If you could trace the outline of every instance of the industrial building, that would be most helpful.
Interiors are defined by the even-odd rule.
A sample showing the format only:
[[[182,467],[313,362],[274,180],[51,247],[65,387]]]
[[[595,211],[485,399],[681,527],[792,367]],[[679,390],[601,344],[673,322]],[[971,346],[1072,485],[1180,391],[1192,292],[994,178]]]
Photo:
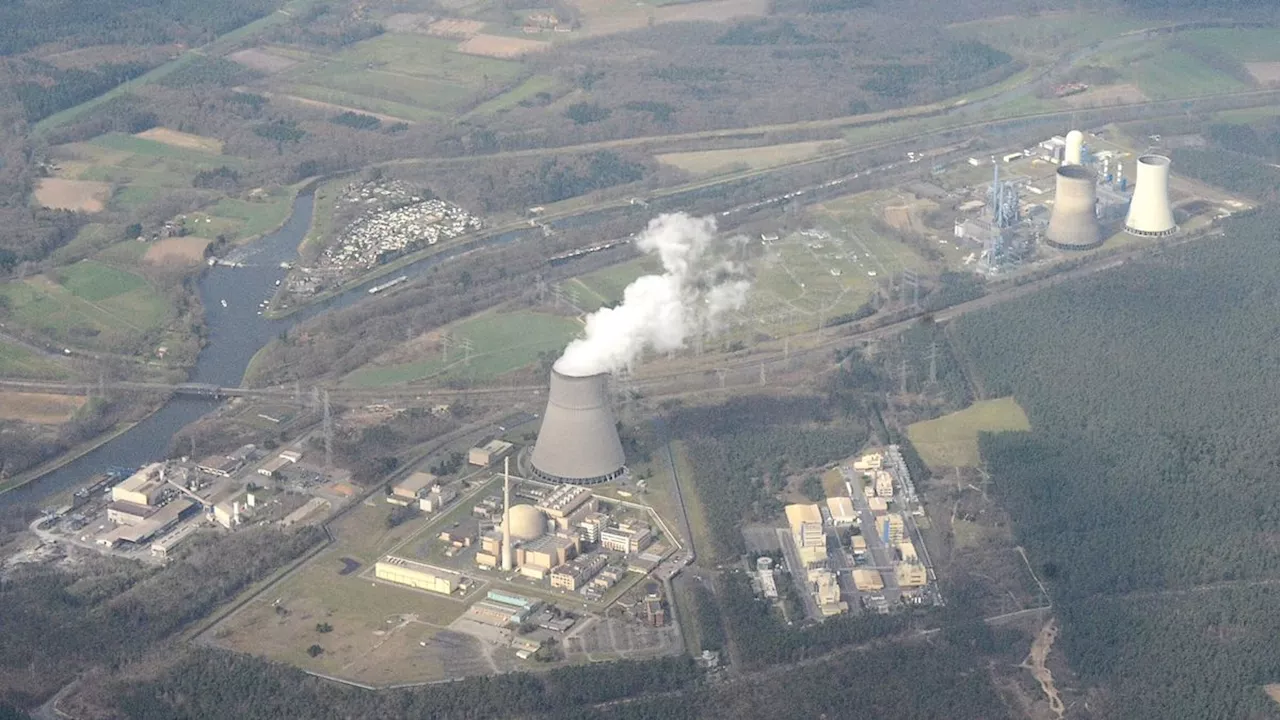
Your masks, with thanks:
[[[538,510],[551,519],[557,529],[567,530],[596,509],[596,503],[589,490],[585,488],[571,485],[566,485],[557,488],[543,498],[536,506]]]
[[[605,529],[600,532],[600,545],[606,549],[630,555],[639,553],[652,541],[652,530],[646,525],[623,523],[615,527]]]
[[[830,516],[832,524],[836,526],[842,526],[851,525],[857,521],[857,514],[851,498],[842,496],[828,498],[826,501],[827,509]]]
[[[625,472],[625,457],[617,431],[615,418],[609,404],[608,375],[571,376],[552,369],[548,400],[541,427],[531,457],[532,472],[535,477],[548,482],[581,485],[597,484],[620,478]]]
[[[166,532],[199,509],[195,502],[185,498],[178,498],[159,508],[147,508],[147,516],[139,521],[122,524],[98,537],[96,542],[107,547],[114,547],[122,543],[143,544],[156,535]],[[123,503],[111,503],[115,505]]]
[[[577,555],[576,538],[554,535],[545,535],[515,548],[516,564],[524,575],[541,579],[553,568],[566,562]]]
[[[112,502],[128,503],[140,506],[149,506],[154,505],[166,484],[163,479],[164,463],[152,463],[134,473],[118,484],[111,488],[111,498]]]
[[[894,495],[894,480],[892,474],[884,470],[879,470],[875,472],[874,479],[875,496],[887,500],[892,499]]]
[[[435,485],[426,493],[419,498],[419,508],[425,512],[438,512],[456,499],[458,494],[454,488],[439,485]]]
[[[905,524],[901,513],[890,513],[876,518],[876,527],[877,533],[885,544],[894,546],[898,545],[903,541]]]
[[[450,595],[457,590],[461,580],[461,575],[453,571],[434,567],[405,558],[394,556],[386,556],[375,563],[375,578],[394,583],[446,595]]]
[[[810,587],[820,611],[825,617],[845,612],[848,608],[847,603],[841,600],[841,593],[839,584],[834,573],[826,568],[809,570],[807,577]]]
[[[895,565],[894,570],[896,581],[901,588],[908,589],[913,589],[923,587],[928,584],[928,576],[926,568],[922,564],[903,562]]]
[[[756,566],[756,571],[760,585],[761,591],[766,599],[777,599],[779,595],[776,583],[775,572],[773,566],[773,559],[767,556],[763,556],[757,559]]]
[[[514,448],[514,444],[494,438],[481,446],[470,448],[468,455],[469,464],[481,467],[486,467],[506,457]]]
[[[235,457],[223,455],[212,455],[203,459],[197,463],[197,469],[207,474],[222,477],[229,477],[243,466],[243,460]]]
[[[417,503],[424,492],[435,486],[438,480],[437,476],[430,472],[416,471],[391,487],[391,492],[387,497],[388,502],[404,506]]]
[[[109,521],[118,525],[132,526],[140,524],[157,511],[155,507],[124,501],[113,501],[107,505],[107,517]]]
[[[823,565],[826,560],[826,547],[820,508],[815,504],[793,504],[786,506],[785,511],[794,541],[800,556],[800,561],[806,569]]]
[[[552,587],[573,591],[578,590],[596,577],[605,567],[608,563],[608,557],[599,553],[591,553],[574,558],[569,562],[558,566],[551,572],[551,583]]]
[[[878,571],[868,568],[856,568],[852,571],[852,575],[856,588],[861,592],[872,592],[882,590],[884,587],[883,579]]]

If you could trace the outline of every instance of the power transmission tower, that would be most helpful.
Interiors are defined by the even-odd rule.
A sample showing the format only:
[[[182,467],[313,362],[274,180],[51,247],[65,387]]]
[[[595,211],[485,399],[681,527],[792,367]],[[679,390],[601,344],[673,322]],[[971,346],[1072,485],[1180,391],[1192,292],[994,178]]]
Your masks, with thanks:
[[[446,331],[440,335],[440,343],[442,348],[443,362],[446,366],[448,363],[448,359],[450,343],[452,342],[452,338]]]
[[[332,466],[332,440],[333,432],[329,393],[327,389],[323,393],[323,427],[325,458],[325,468],[327,472]]]
[[[320,391],[319,386],[313,386],[311,392],[311,397],[310,408],[312,412],[318,412],[321,410]]]
[[[902,271],[900,285],[901,298],[904,303],[907,301],[907,287],[910,286],[912,290],[911,301],[912,308],[919,308],[919,292],[920,280],[917,272],[911,269],[906,269]]]
[[[765,386],[767,382],[765,367],[764,363],[761,363],[759,367],[759,381],[761,386]]]
[[[721,389],[725,389],[726,385],[725,378],[727,370],[720,368],[716,370],[716,372],[719,378],[719,385]]]
[[[904,354],[900,362],[900,395],[904,397],[907,393],[907,359],[904,352]]]
[[[937,344],[936,341],[931,343],[929,359],[929,384],[937,384]]]
[[[464,365],[469,365],[469,363],[473,348],[473,344],[471,340],[467,338],[463,338],[456,343],[462,350],[464,354],[463,361]]]
[[[301,398],[300,381],[296,380],[294,382],[293,395],[295,404],[301,405]]]

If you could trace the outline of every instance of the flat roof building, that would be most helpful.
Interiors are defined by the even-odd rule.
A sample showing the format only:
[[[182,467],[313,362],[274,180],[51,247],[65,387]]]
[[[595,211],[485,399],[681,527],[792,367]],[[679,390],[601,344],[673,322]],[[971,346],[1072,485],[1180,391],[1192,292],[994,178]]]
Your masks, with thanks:
[[[431,472],[417,471],[411,474],[393,486],[391,494],[387,496],[387,501],[395,504],[406,505],[416,503],[423,493],[435,485],[438,477]]]
[[[127,501],[114,501],[108,504],[107,511],[108,520],[119,525],[131,526],[140,524],[156,512],[156,508]]]
[[[852,571],[852,575],[856,588],[860,591],[865,592],[882,590],[884,587],[884,583],[879,571],[868,568],[856,568]]]
[[[387,556],[375,563],[375,577],[390,582],[450,596],[458,588],[461,576],[453,571],[430,566],[408,559],[395,556]]]
[[[468,455],[468,460],[471,465],[486,467],[508,455],[514,447],[514,444],[498,439],[493,439],[481,446],[470,448]]]
[[[456,490],[451,487],[439,485],[435,485],[426,493],[419,498],[419,508],[426,512],[438,512],[443,508],[454,501],[458,494]]]
[[[584,487],[573,485],[560,485],[539,501],[536,507],[546,515],[556,521],[569,516],[592,500],[590,491]]]
[[[904,535],[904,521],[901,513],[891,513],[876,518],[876,527],[877,533],[887,545],[898,545],[902,542]]]
[[[829,498],[825,501],[833,524],[840,526],[853,524],[857,519],[857,515],[851,498],[843,496]]]
[[[599,538],[600,546],[606,549],[626,554],[636,554],[643,550],[652,541],[652,531],[647,525],[620,524],[618,527],[601,529]]]
[[[265,477],[271,477],[285,466],[292,464],[293,462],[281,456],[276,456],[262,465],[257,469],[257,473]]]
[[[114,501],[130,503],[143,506],[153,505],[161,493],[165,484],[161,477],[164,466],[163,463],[153,463],[134,473],[111,489],[111,499]]]
[[[548,572],[552,568],[563,564],[576,555],[576,543],[573,539],[557,535],[547,535],[530,541],[516,549],[516,564],[522,567],[527,566]]]
[[[197,465],[197,469],[208,474],[223,477],[229,477],[243,465],[243,459],[222,455],[211,455],[201,460]]]
[[[825,535],[823,531],[821,510],[817,504],[794,504],[786,506],[785,511],[794,541],[797,547],[802,564],[807,568],[821,565],[826,559]]]

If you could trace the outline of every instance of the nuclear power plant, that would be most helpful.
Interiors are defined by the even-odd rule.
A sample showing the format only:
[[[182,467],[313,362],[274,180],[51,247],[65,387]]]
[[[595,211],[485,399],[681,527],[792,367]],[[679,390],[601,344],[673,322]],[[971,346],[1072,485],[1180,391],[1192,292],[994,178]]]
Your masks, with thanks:
[[[1063,249],[1085,249],[1095,247],[1103,241],[1096,211],[1096,189],[1097,179],[1094,173],[1082,164],[1064,164],[1056,170],[1056,195],[1045,237],[1050,245]]]
[[[1130,234],[1143,237],[1162,237],[1170,235],[1177,231],[1168,193],[1169,174],[1171,161],[1168,157],[1153,154],[1140,156],[1137,161],[1134,191],[1125,223],[1125,230]]]
[[[1072,130],[1066,135],[1063,162],[1064,165],[1083,165],[1084,136],[1082,132],[1078,130]]]
[[[625,473],[625,458],[609,399],[607,373],[581,376],[566,375],[553,367],[547,406],[531,458],[532,476],[548,482],[581,485],[592,485],[617,479]]]

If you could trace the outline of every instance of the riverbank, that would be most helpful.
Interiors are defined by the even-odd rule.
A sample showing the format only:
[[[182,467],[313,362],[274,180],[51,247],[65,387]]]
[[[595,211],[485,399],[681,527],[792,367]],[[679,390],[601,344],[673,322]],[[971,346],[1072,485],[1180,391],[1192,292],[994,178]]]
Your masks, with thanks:
[[[33,468],[18,474],[14,477],[0,482],[0,495],[23,487],[77,460],[127,432],[163,407],[162,402],[137,421],[119,424],[110,431],[71,448],[60,455]]]

